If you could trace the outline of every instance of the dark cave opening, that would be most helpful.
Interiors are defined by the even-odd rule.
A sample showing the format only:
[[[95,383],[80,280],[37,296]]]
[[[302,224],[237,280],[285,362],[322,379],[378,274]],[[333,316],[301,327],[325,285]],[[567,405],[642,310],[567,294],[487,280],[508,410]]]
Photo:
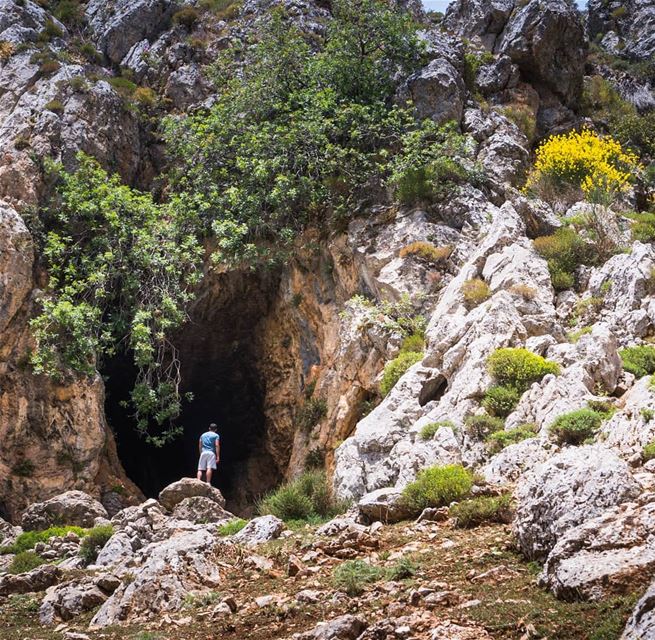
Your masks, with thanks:
[[[191,318],[176,338],[181,363],[182,393],[191,392],[194,400],[185,403],[182,414],[177,422],[184,427],[183,435],[166,445],[157,447],[147,443],[136,431],[131,411],[124,403],[129,397],[136,373],[129,354],[114,359],[103,369],[107,382],[106,414],[117,441],[118,454],[127,474],[148,497],[155,497],[164,486],[182,477],[195,477],[198,458],[198,439],[212,421],[217,423],[221,442],[221,461],[211,483],[222,491],[227,501],[227,508],[241,514],[248,514],[258,497],[279,483],[282,475],[266,448],[265,385],[257,368],[257,324],[264,318],[269,298],[251,278],[242,278],[226,287],[204,292],[192,310]]]

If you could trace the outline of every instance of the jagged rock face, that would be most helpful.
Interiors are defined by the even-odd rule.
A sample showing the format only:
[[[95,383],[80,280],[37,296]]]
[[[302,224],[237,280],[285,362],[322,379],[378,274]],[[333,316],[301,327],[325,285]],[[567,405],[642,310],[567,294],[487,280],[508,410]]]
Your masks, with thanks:
[[[589,34],[592,39],[603,35],[601,45],[625,57],[643,60],[647,60],[655,54],[655,7],[651,0],[590,0],[588,7],[588,24]]]
[[[520,549],[529,558],[544,559],[561,537],[574,527],[602,514],[604,510],[637,497],[641,490],[626,464],[610,451],[600,446],[569,447],[523,477],[516,490],[517,507],[514,528]]]
[[[655,503],[653,494],[642,494],[639,503],[627,503],[611,509],[566,532],[558,541],[550,553],[539,582],[553,591],[557,597],[567,599],[585,599],[598,600],[616,593],[623,593],[636,587],[638,583],[648,584],[655,574],[655,545],[652,539],[652,531],[655,524]]]
[[[620,640],[643,640],[655,636],[655,583],[653,583],[638,602],[632,614],[627,623]]]
[[[470,38],[477,36],[481,37],[482,41],[489,50],[493,50],[497,39],[504,29],[515,5],[515,0],[458,0],[449,6],[444,19],[444,26],[448,29],[463,37]]]
[[[30,505],[23,514],[21,520],[21,527],[28,531],[44,530],[56,524],[79,526],[88,528],[93,526],[96,518],[107,518],[107,512],[101,504],[90,496],[81,491],[68,491],[52,498],[47,501]]]

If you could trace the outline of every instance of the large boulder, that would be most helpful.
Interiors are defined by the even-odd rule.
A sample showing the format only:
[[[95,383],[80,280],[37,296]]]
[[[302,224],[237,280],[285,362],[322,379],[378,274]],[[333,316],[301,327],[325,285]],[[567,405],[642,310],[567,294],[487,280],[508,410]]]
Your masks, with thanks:
[[[252,519],[242,530],[232,536],[232,541],[249,546],[255,546],[269,541],[278,538],[285,528],[284,522],[271,514]]]
[[[513,62],[518,65],[523,75],[533,83],[543,85],[560,98],[567,105],[576,106],[582,93],[584,69],[587,48],[582,17],[570,0],[531,0],[526,5],[518,9],[513,13],[496,45],[497,51],[510,57]]]
[[[101,628],[126,621],[128,617],[132,620],[146,620],[154,618],[163,613],[176,611],[180,609],[188,592],[214,589],[222,583],[223,577],[219,565],[219,547],[225,544],[214,534],[204,528],[174,536],[160,542],[155,542],[140,550],[138,556],[133,559],[133,581],[125,580],[101,607],[91,622],[91,628]]]
[[[418,514],[407,505],[403,498],[401,490],[393,488],[382,488],[369,493],[365,495],[359,500],[358,505],[359,513],[370,521],[381,521],[387,523],[393,523],[412,518]]]
[[[232,519],[234,515],[222,508],[219,503],[208,497],[200,496],[193,496],[184,499],[176,505],[172,513],[172,517],[177,519],[190,521],[199,524],[213,522],[220,522]]]
[[[44,564],[28,572],[16,575],[8,574],[0,577],[0,597],[15,594],[29,593],[43,591],[58,582],[61,576],[61,571],[58,566],[50,564]]]
[[[67,491],[44,502],[32,504],[24,512],[21,519],[21,527],[27,531],[45,529],[54,525],[72,525],[89,528],[94,526],[95,518],[107,518],[108,514],[100,502],[82,491]]]
[[[104,0],[91,0],[86,7],[86,17],[95,42],[98,47],[109,59],[114,64],[119,64],[135,44],[145,39],[150,40],[157,36],[168,23],[176,5],[172,0],[119,0],[109,3]]]
[[[557,542],[567,531],[601,514],[607,509],[636,498],[641,490],[625,462],[608,449],[596,445],[567,448],[523,476],[515,493],[517,503],[514,529],[519,548],[527,558],[540,560],[545,559]]]
[[[514,8],[515,0],[457,0],[450,4],[444,18],[443,25],[449,30],[464,38],[480,37],[483,43],[489,50],[493,50],[497,38],[502,32]]]
[[[220,491],[209,484],[198,480],[194,478],[183,478],[164,488],[159,495],[159,501],[165,509],[171,511],[181,502],[187,498],[196,497],[204,497],[209,499],[221,507],[225,507],[225,500]]]
[[[573,600],[581,598],[593,600],[599,600],[615,593],[621,594],[634,589],[641,582],[648,584],[655,575],[655,540],[652,535],[655,528],[655,494],[644,494],[637,503],[626,503],[610,509],[603,513],[564,533],[550,553],[539,582],[552,590],[558,598]]]

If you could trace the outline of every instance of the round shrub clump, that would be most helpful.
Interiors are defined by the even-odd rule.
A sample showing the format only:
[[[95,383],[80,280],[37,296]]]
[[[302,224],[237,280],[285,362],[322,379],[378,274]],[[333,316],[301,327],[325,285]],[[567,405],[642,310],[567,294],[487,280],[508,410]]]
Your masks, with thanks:
[[[518,403],[520,398],[520,393],[516,388],[508,386],[495,386],[487,390],[482,404],[486,411],[494,416],[506,418],[514,409]]]
[[[593,436],[600,427],[604,418],[603,415],[590,409],[581,409],[561,415],[550,425],[549,430],[559,444],[580,445]]]
[[[555,362],[549,361],[525,348],[499,348],[488,359],[487,364],[490,375],[499,385],[512,387],[521,392],[526,390],[532,383],[540,381],[544,376],[551,373],[557,375],[560,367]]]
[[[423,354],[419,352],[409,352],[402,353],[392,360],[388,362],[385,366],[380,386],[380,391],[383,397],[387,395],[406,371],[412,366],[423,359]]]
[[[639,378],[655,373],[655,347],[647,345],[639,346],[626,348],[618,351],[622,361],[624,369]]]
[[[419,472],[415,481],[406,486],[403,492],[403,499],[407,505],[418,513],[427,507],[439,507],[447,505],[468,495],[473,485],[472,474],[460,465],[449,465],[441,467],[432,467]]]

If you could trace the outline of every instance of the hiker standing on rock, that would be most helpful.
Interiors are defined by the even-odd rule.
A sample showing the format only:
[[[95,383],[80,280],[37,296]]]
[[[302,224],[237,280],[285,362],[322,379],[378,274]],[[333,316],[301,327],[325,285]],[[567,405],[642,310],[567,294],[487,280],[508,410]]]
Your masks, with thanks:
[[[220,460],[220,437],[217,432],[217,425],[213,423],[209,425],[209,430],[201,435],[199,439],[199,459],[197,475],[197,480],[202,480],[202,472],[206,471],[206,482],[211,484],[213,470],[216,470],[217,464]]]

